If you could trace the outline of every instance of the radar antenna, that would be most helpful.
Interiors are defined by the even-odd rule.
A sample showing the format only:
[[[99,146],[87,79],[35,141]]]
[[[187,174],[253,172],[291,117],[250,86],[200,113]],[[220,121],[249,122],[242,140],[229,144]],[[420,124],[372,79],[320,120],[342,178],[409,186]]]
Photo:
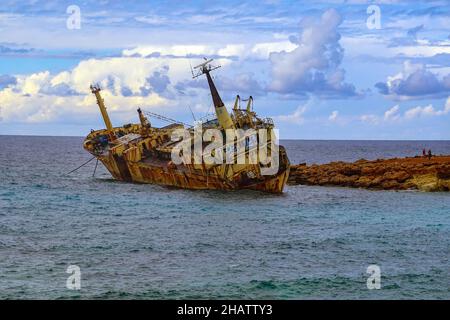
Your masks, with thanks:
[[[232,119],[227,110],[219,94],[211,77],[210,72],[221,67],[220,65],[215,66],[211,65],[212,59],[204,58],[204,62],[194,67],[194,69],[198,70],[196,75],[195,73],[193,77],[194,79],[204,74],[206,76],[211,93],[212,98],[216,113],[217,118],[220,126],[224,129],[234,128],[234,124]]]
[[[198,69],[197,73],[194,74],[194,72],[192,69],[193,78],[196,78],[204,74],[208,73],[213,70],[215,70],[221,67],[220,65],[213,66],[211,63],[213,60],[214,59],[210,59],[204,58],[205,61],[202,63],[194,67],[193,69]]]

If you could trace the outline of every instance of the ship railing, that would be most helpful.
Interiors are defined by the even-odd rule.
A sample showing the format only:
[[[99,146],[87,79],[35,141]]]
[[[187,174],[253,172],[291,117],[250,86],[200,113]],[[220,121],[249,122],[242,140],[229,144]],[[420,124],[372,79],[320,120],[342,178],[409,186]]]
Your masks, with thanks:
[[[262,122],[265,124],[273,126],[274,124],[273,119],[271,118],[266,118],[262,119]]]

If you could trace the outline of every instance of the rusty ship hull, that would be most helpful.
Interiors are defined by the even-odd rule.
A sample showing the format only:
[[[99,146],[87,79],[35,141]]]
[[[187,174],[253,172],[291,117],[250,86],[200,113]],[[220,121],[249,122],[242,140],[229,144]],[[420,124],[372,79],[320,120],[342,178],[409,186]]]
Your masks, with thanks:
[[[93,148],[92,142],[99,137],[107,137],[107,130],[92,131],[85,139],[84,148],[96,157],[116,180],[127,182],[147,184],[154,184],[178,188],[198,190],[230,190],[249,189],[272,193],[282,193],[289,177],[290,163],[285,150],[283,146],[279,146],[279,161],[280,165],[276,174],[268,176],[261,176],[250,178],[246,175],[249,169],[249,165],[226,164],[211,166],[189,164],[174,165],[166,152],[145,153],[140,150],[150,150],[151,146],[163,141],[168,142],[169,136],[174,127],[155,129],[151,140],[140,135],[142,128],[140,124],[134,124],[126,127],[113,128],[112,132],[116,136],[122,135],[121,142],[112,147],[100,148]],[[233,176],[226,178],[227,172],[233,172]],[[258,167],[253,164],[253,168]]]
[[[248,189],[274,193],[282,193],[289,176],[289,167],[275,175],[262,179],[251,179],[239,178],[232,181],[228,181],[216,176],[211,176],[200,171],[187,168],[174,168],[165,163],[158,161],[131,162],[111,156],[98,156],[99,160],[116,180],[128,182],[147,184],[154,184],[185,189],[202,190],[229,190]]]

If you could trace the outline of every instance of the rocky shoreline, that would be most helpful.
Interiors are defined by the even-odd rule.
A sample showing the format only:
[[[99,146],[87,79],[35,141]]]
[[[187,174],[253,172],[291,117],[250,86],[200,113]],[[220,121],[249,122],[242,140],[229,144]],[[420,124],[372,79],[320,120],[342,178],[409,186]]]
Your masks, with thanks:
[[[434,156],[430,157],[417,157],[369,160],[361,159],[355,162],[351,163],[341,161],[318,165],[316,164],[308,165],[305,163],[297,165],[291,165],[290,174],[288,184],[293,185],[299,184],[304,185],[338,186],[385,190],[409,190],[432,191],[450,191],[450,156]]]

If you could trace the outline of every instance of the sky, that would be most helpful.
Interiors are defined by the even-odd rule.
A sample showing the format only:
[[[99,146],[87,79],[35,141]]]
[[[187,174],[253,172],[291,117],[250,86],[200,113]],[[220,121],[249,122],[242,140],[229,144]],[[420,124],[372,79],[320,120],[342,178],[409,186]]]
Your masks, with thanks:
[[[114,126],[138,121],[136,109],[140,108],[189,123],[207,116],[214,111],[205,77],[193,79],[190,67],[201,63],[205,56],[221,67],[213,72],[216,87],[230,110],[238,93],[243,100],[252,95],[255,109],[259,117],[272,117],[282,139],[450,140],[450,1],[353,0],[315,1],[162,1],[144,0],[130,1],[86,0],[82,1],[30,0],[20,1],[2,0],[0,11],[0,134],[84,136],[91,130],[104,127],[95,99],[89,89],[90,84],[99,83]],[[149,119],[155,126],[166,125],[158,119]]]

